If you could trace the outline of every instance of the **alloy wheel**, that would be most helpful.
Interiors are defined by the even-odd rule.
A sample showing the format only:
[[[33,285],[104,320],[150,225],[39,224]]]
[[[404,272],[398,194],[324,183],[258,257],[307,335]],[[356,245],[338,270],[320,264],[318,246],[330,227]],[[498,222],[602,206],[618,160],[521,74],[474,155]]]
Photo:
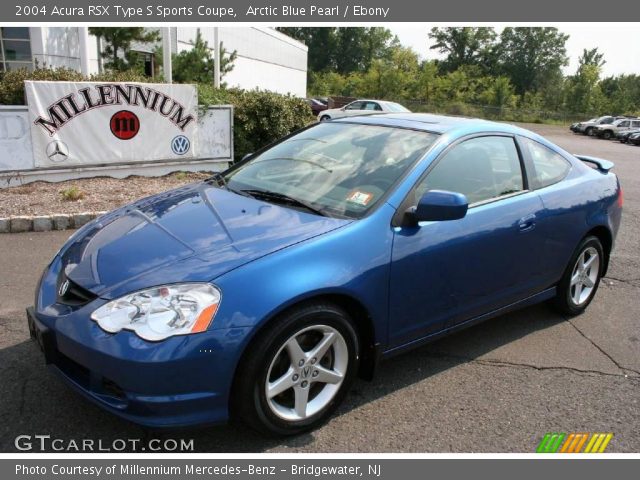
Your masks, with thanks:
[[[328,405],[340,389],[346,375],[349,359],[347,343],[341,333],[334,328],[326,325],[313,325],[300,330],[285,341],[272,360],[265,380],[265,392],[268,406],[275,415],[289,421],[300,421],[315,415]]]
[[[597,250],[593,247],[588,247],[579,255],[571,275],[570,284],[570,297],[575,306],[579,306],[583,304],[590,298],[594,291],[597,281],[600,269],[600,256]]]

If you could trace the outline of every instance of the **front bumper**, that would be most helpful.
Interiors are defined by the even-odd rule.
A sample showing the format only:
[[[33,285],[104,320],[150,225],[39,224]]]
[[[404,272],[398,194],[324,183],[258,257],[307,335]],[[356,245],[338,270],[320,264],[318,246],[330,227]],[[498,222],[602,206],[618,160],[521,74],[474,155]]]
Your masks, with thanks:
[[[53,371],[83,396],[101,407],[129,421],[151,428],[169,428],[222,423],[228,420],[229,396],[234,372],[250,327],[214,329],[199,334],[174,337],[161,342],[146,342],[130,332],[123,331],[116,334],[107,333],[89,318],[90,312],[98,307],[92,303],[72,312],[54,304],[41,309],[28,308],[27,315],[31,335],[44,352],[45,361]]]

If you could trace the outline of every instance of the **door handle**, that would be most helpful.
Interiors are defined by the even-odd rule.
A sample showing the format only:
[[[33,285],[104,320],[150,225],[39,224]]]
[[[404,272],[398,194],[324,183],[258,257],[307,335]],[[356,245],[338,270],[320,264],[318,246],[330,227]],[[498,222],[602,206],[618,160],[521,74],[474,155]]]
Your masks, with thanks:
[[[527,232],[533,230],[535,227],[535,221],[536,217],[535,214],[530,214],[520,219],[518,223],[518,228],[520,232]]]

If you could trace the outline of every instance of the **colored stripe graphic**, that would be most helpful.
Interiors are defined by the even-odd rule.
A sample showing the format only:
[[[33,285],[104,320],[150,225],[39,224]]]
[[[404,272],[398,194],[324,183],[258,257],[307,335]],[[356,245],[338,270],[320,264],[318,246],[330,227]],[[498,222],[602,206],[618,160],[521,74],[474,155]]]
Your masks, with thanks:
[[[543,438],[540,443],[537,449],[536,448],[536,453],[555,453],[558,449],[566,435],[565,433],[547,433]]]
[[[583,453],[603,453],[613,437],[613,433],[573,433],[567,434],[554,432],[550,432],[544,435],[537,448],[535,453],[581,453],[583,446],[587,443]]]

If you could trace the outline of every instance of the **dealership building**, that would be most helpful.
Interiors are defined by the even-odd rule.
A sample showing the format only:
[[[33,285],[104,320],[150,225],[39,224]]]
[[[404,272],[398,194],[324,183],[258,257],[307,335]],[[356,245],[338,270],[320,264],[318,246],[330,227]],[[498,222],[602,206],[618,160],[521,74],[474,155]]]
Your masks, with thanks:
[[[226,52],[236,52],[237,56],[233,64],[233,70],[225,75],[222,80],[227,86],[248,89],[258,89],[304,97],[306,93],[308,47],[270,27],[221,28],[217,30],[218,37]],[[36,66],[65,67],[94,74],[102,71],[102,60],[99,54],[102,47],[98,38],[88,34],[86,27],[2,27],[0,39],[0,71],[25,67],[31,69]],[[216,28],[172,27],[168,29],[172,54],[191,48],[199,30],[210,47],[214,47]],[[153,74],[157,71],[153,45],[135,45],[131,48],[142,56],[148,73]]]

